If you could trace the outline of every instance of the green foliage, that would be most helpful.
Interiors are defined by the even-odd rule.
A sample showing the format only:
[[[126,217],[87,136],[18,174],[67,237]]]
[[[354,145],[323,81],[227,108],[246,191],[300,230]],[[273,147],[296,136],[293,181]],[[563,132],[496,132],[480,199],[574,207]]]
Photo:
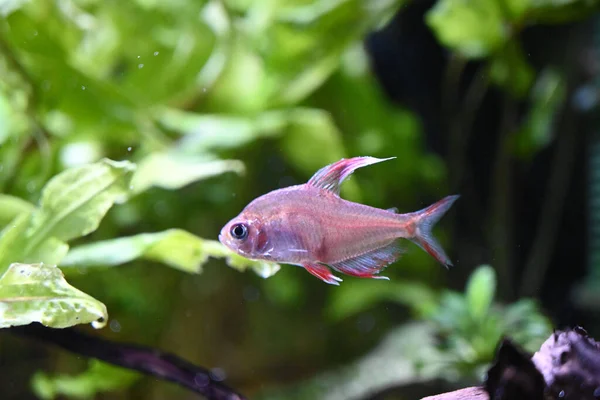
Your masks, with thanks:
[[[36,373],[33,377],[32,382],[32,387],[34,392],[40,399],[49,400],[64,397],[82,399],[92,399],[98,393],[119,390],[127,387],[139,379],[139,374],[123,368],[117,367],[95,360],[90,360],[88,369],[80,374],[73,376],[63,374],[54,376],[41,372]]]
[[[309,374],[339,361],[367,353],[339,375],[334,371],[292,395],[321,393],[323,381],[340,398],[350,398],[359,387],[372,390],[459,372],[467,375],[490,360],[497,338],[506,333],[532,350],[550,328],[533,301],[524,300],[505,307],[494,302],[495,278],[489,267],[475,273],[464,294],[435,289],[438,268],[424,251],[411,252],[402,260],[403,268],[389,268],[391,282],[350,279],[334,291],[292,266],[270,280],[232,273],[228,268],[209,268],[199,276],[203,266],[210,264],[252,271],[266,278],[280,270],[277,264],[246,260],[214,241],[221,226],[254,197],[291,182],[305,181],[320,167],[339,158],[358,155],[397,156],[397,161],[361,173],[344,185],[343,196],[383,208],[396,206],[404,212],[418,209],[424,197],[446,193],[446,169],[439,157],[425,153],[417,117],[389,102],[371,74],[362,43],[365,33],[381,25],[405,2],[401,0],[280,1],[206,0],[107,2],[96,0],[41,1],[35,2],[0,2],[0,228],[0,273],[13,263],[58,265],[72,284],[102,300],[123,326],[119,338],[174,348],[187,358],[223,362],[218,351],[236,346],[226,359],[234,380],[254,374],[265,386],[297,374]],[[426,19],[439,41],[463,58],[483,60],[490,80],[516,97],[527,98],[535,106],[513,144],[516,152],[526,158],[545,145],[555,109],[562,103],[563,78],[551,72],[536,76],[515,36],[527,25],[578,18],[597,6],[597,1],[439,0]],[[133,382],[121,370],[94,363],[80,377],[36,375],[33,386],[38,397],[92,397],[99,391],[123,390]],[[373,331],[353,330],[352,316],[366,316],[390,301],[407,307],[419,321],[401,324],[371,353],[369,348],[392,318],[375,321]],[[179,395],[145,381],[142,390],[153,398],[175,398]],[[289,369],[284,376],[276,365],[308,365],[307,370]],[[49,290],[42,283],[30,284],[31,290]],[[17,314],[22,322],[34,320],[25,312]],[[331,295],[330,300],[321,319],[324,297]],[[69,326],[85,320],[60,320]],[[173,268],[152,268],[157,262]],[[88,296],[72,288],[74,296]]]
[[[500,2],[493,0],[440,0],[427,14],[426,21],[437,36],[441,43],[457,51],[468,58],[484,58],[498,50],[507,39],[509,33],[504,23]]]
[[[382,302],[394,302],[405,305],[414,311],[417,317],[424,317],[430,315],[437,309],[439,300],[435,291],[428,286],[417,282],[403,282],[368,280],[348,281],[332,294],[327,310],[327,315],[334,320],[338,321],[372,308]]]
[[[107,311],[104,304],[75,288],[67,283],[61,271],[54,265],[13,263],[0,278],[0,328],[6,328],[12,326],[26,325],[35,322],[39,322],[46,326],[54,328],[63,328],[79,324],[91,323],[96,328],[102,328],[107,322]]]
[[[489,59],[488,73],[492,82],[502,87],[514,96],[522,98],[527,95],[534,81],[535,73],[526,58],[516,37],[524,27],[534,23],[563,23],[584,17],[600,6],[600,2],[596,0],[506,0],[502,1],[488,0],[439,0],[426,16],[426,21],[442,44],[468,59]]]
[[[510,337],[531,351],[536,351],[551,332],[551,325],[547,318],[542,315],[534,302],[525,298],[507,306],[493,303],[496,286],[496,278],[494,270],[489,266],[480,266],[473,273],[467,283],[464,294],[446,290],[439,294],[427,287],[417,283],[403,283],[368,281],[355,282],[353,286],[348,284],[341,286],[331,299],[328,310],[329,315],[337,320],[369,310],[382,302],[394,302],[409,307],[416,317],[432,324],[436,336],[442,338],[438,345],[439,351],[445,354],[452,367],[439,372],[440,376],[451,377],[454,370],[460,377],[479,373],[493,360],[496,347],[503,335]]]
[[[489,266],[481,266],[474,271],[467,284],[465,295],[469,313],[474,319],[479,320],[484,319],[488,312],[495,294],[496,283],[494,270]]]
[[[14,196],[2,194],[0,194],[0,227],[5,227],[9,223],[15,219],[18,215],[29,212],[33,211],[34,206],[26,201]]]
[[[535,303],[527,299],[522,299],[510,305],[493,304],[495,288],[495,272],[490,266],[481,266],[472,274],[467,285],[465,295],[447,290],[442,295],[438,310],[431,318],[442,338],[440,348],[452,355],[453,365],[461,375],[470,374],[480,375],[494,357],[497,345],[503,336],[508,336],[531,352],[536,351],[551,332],[552,327],[550,321],[540,313]]]
[[[109,160],[103,160],[98,163],[71,169],[59,174],[49,181],[42,192],[39,206],[32,211],[19,214],[0,234],[0,271],[4,271],[13,262],[58,264],[68,250],[67,241],[86,235],[97,229],[100,222],[108,210],[115,202],[124,197],[129,188],[129,182],[133,173],[134,165],[128,162],[116,162]]]

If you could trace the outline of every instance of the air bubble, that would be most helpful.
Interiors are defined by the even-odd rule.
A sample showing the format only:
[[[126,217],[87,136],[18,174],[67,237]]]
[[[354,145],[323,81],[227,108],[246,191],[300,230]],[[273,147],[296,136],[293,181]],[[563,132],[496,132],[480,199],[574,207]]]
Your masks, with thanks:
[[[121,331],[121,327],[120,323],[116,320],[112,320],[110,323],[110,328],[113,332],[118,333]]]

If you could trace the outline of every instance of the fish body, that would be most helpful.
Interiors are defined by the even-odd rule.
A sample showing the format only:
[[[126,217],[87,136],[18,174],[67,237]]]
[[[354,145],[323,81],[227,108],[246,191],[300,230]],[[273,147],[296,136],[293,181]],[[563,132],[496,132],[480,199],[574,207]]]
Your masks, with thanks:
[[[336,284],[342,280],[331,273],[330,268],[345,274],[365,278],[388,279],[377,274],[389,264],[397,260],[403,252],[397,240],[401,238],[412,240],[446,266],[452,265],[443,250],[431,235],[431,228],[459,196],[449,196],[422,211],[400,214],[394,209],[385,210],[345,200],[339,196],[339,186],[356,168],[387,160],[370,157],[357,157],[342,160],[321,169],[306,183],[272,191],[250,202],[239,215],[224,226],[219,236],[219,241],[244,257],[302,266],[309,272],[327,283]]]

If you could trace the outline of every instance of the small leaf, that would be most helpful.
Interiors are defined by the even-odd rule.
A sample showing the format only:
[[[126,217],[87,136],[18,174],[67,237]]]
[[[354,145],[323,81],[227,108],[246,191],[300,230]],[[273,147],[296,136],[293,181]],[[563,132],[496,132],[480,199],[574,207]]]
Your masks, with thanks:
[[[76,267],[88,268],[93,267],[107,267],[121,265],[136,259],[143,259],[161,262],[174,268],[191,273],[199,273],[209,257],[225,259],[228,265],[240,271],[251,269],[263,278],[267,278],[275,274],[280,268],[278,264],[262,261],[249,260],[234,253],[217,241],[203,239],[183,230],[172,229],[162,232],[141,234],[133,236],[98,242],[80,246],[72,249],[61,263],[61,268]]]
[[[41,264],[25,264],[13,263],[0,279],[0,328],[30,324],[34,322],[39,322],[48,327],[57,328],[64,328],[80,324],[91,323],[94,328],[100,328],[104,326],[108,317],[106,307],[102,303],[68,284],[60,270],[56,266]]]
[[[133,177],[131,184],[135,193],[140,193],[153,186],[169,189],[178,189],[196,181],[222,174],[226,172],[234,172],[240,174],[244,172],[244,166],[242,162],[235,160],[222,160],[187,156],[182,154],[170,153],[155,153],[150,155],[141,161]]]
[[[502,19],[502,12],[497,0],[440,0],[426,13],[426,21],[441,43],[468,58],[482,58],[487,56],[503,45],[509,36]]]
[[[78,375],[73,376],[65,375],[50,376],[43,372],[39,372],[34,375],[32,381],[32,388],[34,393],[41,399],[54,399],[58,397],[92,398],[99,393],[120,390],[127,388],[140,378],[140,374],[136,372],[93,359],[89,361],[89,368],[85,371]]]
[[[481,320],[484,319],[492,303],[495,293],[496,282],[495,273],[491,266],[485,265],[477,268],[468,281],[466,289],[466,299],[469,312],[472,317],[477,320]]]
[[[0,226],[5,226],[12,221],[19,215],[24,213],[33,211],[34,207],[31,203],[14,196],[4,194],[0,194]]]

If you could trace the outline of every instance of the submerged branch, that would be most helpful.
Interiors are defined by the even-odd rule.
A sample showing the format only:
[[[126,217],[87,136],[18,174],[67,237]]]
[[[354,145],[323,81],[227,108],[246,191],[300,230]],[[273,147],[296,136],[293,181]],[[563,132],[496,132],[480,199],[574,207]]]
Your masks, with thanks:
[[[192,391],[203,395],[209,400],[245,400],[246,398],[212,377],[209,370],[192,364],[174,355],[151,348],[135,345],[117,343],[87,335],[71,329],[50,329],[38,324],[34,324],[26,326],[10,328],[9,332],[22,336],[54,344],[66,350],[83,356],[97,359],[115,365],[140,372],[163,380],[173,382]]]

